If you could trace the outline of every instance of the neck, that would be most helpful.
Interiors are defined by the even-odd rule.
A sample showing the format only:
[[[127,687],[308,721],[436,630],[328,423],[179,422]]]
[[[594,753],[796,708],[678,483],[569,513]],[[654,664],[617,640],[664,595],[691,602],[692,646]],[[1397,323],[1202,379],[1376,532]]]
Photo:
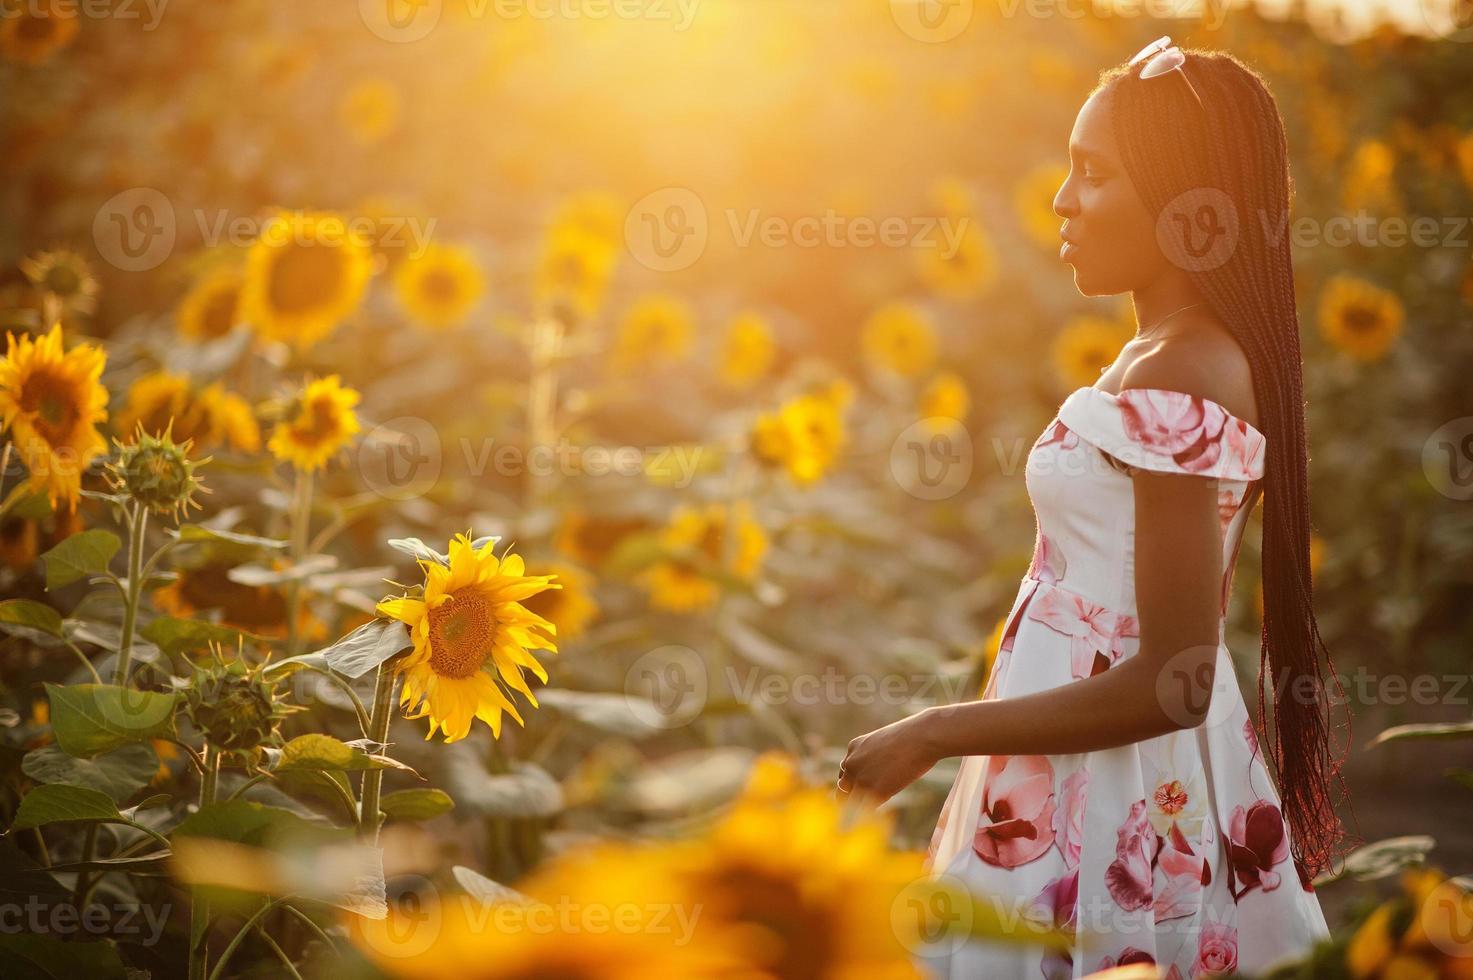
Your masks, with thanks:
[[[1179,275],[1162,276],[1150,285],[1134,291],[1132,297],[1137,324],[1136,336],[1140,337],[1143,332],[1149,332],[1164,319],[1185,307],[1195,304],[1205,304],[1205,298],[1184,272]]]

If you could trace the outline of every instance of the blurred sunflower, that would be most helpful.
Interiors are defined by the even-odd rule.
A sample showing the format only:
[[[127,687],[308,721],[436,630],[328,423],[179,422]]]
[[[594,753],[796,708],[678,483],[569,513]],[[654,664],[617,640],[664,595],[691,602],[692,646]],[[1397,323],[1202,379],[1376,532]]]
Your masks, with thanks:
[[[1345,967],[1356,980],[1466,980],[1473,975],[1473,944],[1468,937],[1473,929],[1473,895],[1460,880],[1450,879],[1436,868],[1415,868],[1402,873],[1402,893],[1375,908],[1361,924],[1345,948]]]
[[[401,116],[402,98],[398,89],[392,82],[382,78],[359,79],[342,96],[338,105],[339,120],[352,138],[360,145],[367,146],[380,142],[394,131]]]
[[[753,974],[775,980],[801,980],[813,977],[917,978],[921,976],[892,919],[892,908],[925,874],[922,854],[889,850],[890,820],[881,813],[851,814],[824,789],[799,787],[789,765],[765,755],[755,768],[747,789],[724,818],[702,838],[672,846],[670,876],[702,900],[705,913],[695,927],[700,940],[715,948],[734,948],[748,958]]]
[[[793,481],[801,486],[809,486],[821,479],[836,463],[846,441],[844,412],[852,396],[850,387],[841,381],[824,390],[800,395],[786,402],[775,412],[758,416],[752,432],[753,454],[763,463],[785,470]]]
[[[1395,294],[1349,274],[1332,277],[1321,293],[1318,314],[1319,327],[1324,338],[1338,349],[1359,361],[1376,361],[1386,354],[1402,330],[1405,314],[1403,305]]]
[[[967,417],[970,405],[969,392],[963,379],[954,372],[944,371],[938,373],[920,395],[917,404],[917,412],[922,419],[938,418],[964,421]]]
[[[79,29],[76,7],[56,0],[6,0],[0,7],[0,56],[18,63],[35,66],[45,62],[72,42]]]
[[[1120,350],[1134,335],[1134,330],[1127,322],[1093,315],[1081,315],[1070,319],[1051,345],[1051,358],[1056,372],[1065,385],[1073,389],[1093,385],[1108,366],[1113,363]]]
[[[874,312],[865,323],[862,333],[862,344],[864,355],[873,368],[909,378],[917,376],[932,367],[937,357],[937,342],[933,328],[916,307],[902,303],[891,303]]]
[[[967,299],[982,294],[996,282],[998,268],[997,257],[991,242],[973,217],[951,218],[958,223],[952,226],[958,234],[954,242],[943,239],[915,249],[915,258],[919,274],[924,282],[937,293],[959,299]]]
[[[0,522],[0,564],[18,573],[26,572],[32,566],[38,556],[39,528],[35,520],[22,517],[9,517]]]
[[[37,288],[55,299],[63,314],[79,313],[90,314],[95,310],[98,283],[85,259],[76,253],[65,248],[37,253],[22,260],[18,265],[29,281]]]
[[[534,299],[538,306],[566,321],[573,322],[591,317],[599,309],[610,280],[617,253],[603,238],[577,226],[554,228],[546,238],[534,276]]]
[[[975,210],[974,192],[967,183],[956,177],[944,177],[935,181],[929,189],[927,195],[928,201],[938,209],[943,216],[956,217],[970,216]]]
[[[714,604],[722,588],[717,579],[723,575],[748,582],[755,579],[768,545],[764,531],[751,515],[750,505],[741,500],[733,506],[735,538],[729,559],[725,556],[728,527],[728,506],[714,502],[703,507],[683,506],[677,509],[659,535],[665,556],[642,571],[638,579],[649,593],[652,606],[675,612],[699,612]]]
[[[318,379],[310,379],[294,399],[288,413],[275,427],[268,443],[268,448],[277,459],[290,464],[300,470],[311,471],[322,467],[348,444],[361,427],[353,408],[362,397],[356,390],[342,386],[338,374]]]
[[[400,699],[412,719],[429,718],[428,740],[441,728],[448,743],[466,737],[475,718],[485,721],[499,739],[503,711],[522,725],[523,720],[502,686],[523,693],[535,708],[537,702],[521,671],[529,670],[545,683],[548,675],[530,649],[555,650],[556,625],[528,610],[520,601],[548,589],[562,588],[548,576],[527,576],[522,558],[509,552],[499,560],[494,553],[494,540],[474,549],[470,536],[459,533],[449,544],[448,566],[429,559],[419,561],[426,575],[422,598],[408,596],[386,599],[377,605],[378,613],[409,625],[414,649],[396,666],[404,681]]]
[[[41,338],[7,334],[7,352],[0,364],[0,430],[8,430],[20,460],[27,467],[32,490],[45,490],[53,507],[65,500],[68,511],[75,511],[83,472],[94,459],[106,452],[106,443],[95,426],[107,418],[108,391],[99,381],[107,357],[101,349],[82,343],[65,352],[60,325]]]
[[[226,336],[241,321],[240,304],[242,277],[236,270],[222,268],[204,276],[192,286],[180,302],[177,312],[178,330],[185,336],[200,340],[211,340]]]
[[[202,389],[195,389],[188,377],[163,371],[155,371],[140,377],[129,387],[125,406],[117,413],[117,426],[121,431],[133,432],[140,424],[149,435],[161,435],[172,426],[172,435],[176,441],[193,440],[195,447],[200,451],[224,445],[243,452],[254,452],[260,449],[260,429],[251,406],[240,396],[227,391],[221,382],[214,382]]]
[[[201,613],[218,610],[218,622],[222,625],[268,638],[284,639],[288,636],[289,608],[286,596],[278,589],[268,586],[249,586],[230,580],[229,573],[238,563],[223,559],[209,559],[197,565],[176,569],[177,578],[152,592],[153,603],[160,612],[181,619],[209,619]],[[314,618],[304,604],[298,619],[300,633],[311,640],[324,640],[327,635],[326,624]]]
[[[615,251],[623,244],[623,229],[625,213],[617,198],[607,193],[592,191],[569,196],[558,208],[551,219],[550,234],[569,231],[589,236],[608,250]]]
[[[262,336],[305,348],[326,337],[359,303],[372,269],[372,255],[368,243],[339,216],[325,213],[281,211],[267,221],[247,257],[245,283],[241,298],[243,315]]]
[[[734,388],[746,388],[765,377],[771,368],[776,354],[776,347],[771,330],[766,320],[758,314],[748,312],[737,315],[728,326],[721,350],[719,373],[724,383]]]
[[[1049,164],[1034,168],[1018,181],[1014,189],[1014,207],[1023,228],[1030,238],[1045,248],[1057,249],[1061,242],[1059,232],[1062,221],[1053,208],[1053,200],[1070,173],[1067,166]]]
[[[448,328],[462,323],[485,291],[484,277],[469,251],[461,247],[441,244],[429,244],[419,255],[410,257],[398,265],[394,275],[394,284],[400,303],[413,318],[426,325],[438,329]]]
[[[691,345],[694,325],[691,309],[682,299],[665,294],[650,294],[639,299],[625,315],[620,325],[614,353],[616,365],[625,370],[648,367],[655,362],[675,362],[685,358]]]
[[[594,596],[595,578],[583,569],[562,562],[537,562],[528,565],[528,574],[554,578],[561,585],[561,589],[549,589],[532,595],[522,600],[522,607],[554,624],[559,641],[567,641],[583,635],[589,626],[599,615],[600,607]]]
[[[1378,139],[1367,139],[1360,143],[1350,157],[1342,179],[1342,202],[1347,209],[1370,209],[1396,211],[1401,209],[1400,196],[1394,179],[1397,162],[1396,151],[1389,143]]]
[[[638,516],[613,516],[593,515],[574,509],[565,511],[554,543],[557,550],[585,567],[599,569],[624,541],[632,536],[650,531],[653,526],[649,520]]]

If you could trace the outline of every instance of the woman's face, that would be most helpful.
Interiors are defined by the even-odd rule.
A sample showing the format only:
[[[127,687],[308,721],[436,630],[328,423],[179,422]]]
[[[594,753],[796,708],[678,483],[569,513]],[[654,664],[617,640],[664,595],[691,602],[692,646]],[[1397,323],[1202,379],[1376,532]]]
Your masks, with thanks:
[[[1063,218],[1061,259],[1073,267],[1076,288],[1087,296],[1110,295],[1133,291],[1147,285],[1162,273],[1166,260],[1157,241],[1155,224],[1122,164],[1108,113],[1109,109],[1103,92],[1097,92],[1081,108],[1070,136],[1070,173],[1053,200],[1054,211]]]

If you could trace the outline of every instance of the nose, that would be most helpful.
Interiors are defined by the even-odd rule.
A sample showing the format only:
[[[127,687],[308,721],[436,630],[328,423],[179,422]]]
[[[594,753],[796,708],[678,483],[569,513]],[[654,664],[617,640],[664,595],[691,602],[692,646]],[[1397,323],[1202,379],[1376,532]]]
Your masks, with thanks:
[[[1079,212],[1078,200],[1074,190],[1072,171],[1056,193],[1052,203],[1054,213],[1062,218],[1068,219],[1077,216]]]

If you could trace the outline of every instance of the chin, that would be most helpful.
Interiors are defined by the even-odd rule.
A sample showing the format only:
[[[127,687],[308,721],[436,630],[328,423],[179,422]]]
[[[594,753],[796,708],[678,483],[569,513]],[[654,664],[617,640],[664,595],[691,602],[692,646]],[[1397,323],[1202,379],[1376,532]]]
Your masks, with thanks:
[[[1130,287],[1123,285],[1109,277],[1102,276],[1086,268],[1073,267],[1074,283],[1078,292],[1086,297],[1096,297],[1117,295],[1129,291]]]

